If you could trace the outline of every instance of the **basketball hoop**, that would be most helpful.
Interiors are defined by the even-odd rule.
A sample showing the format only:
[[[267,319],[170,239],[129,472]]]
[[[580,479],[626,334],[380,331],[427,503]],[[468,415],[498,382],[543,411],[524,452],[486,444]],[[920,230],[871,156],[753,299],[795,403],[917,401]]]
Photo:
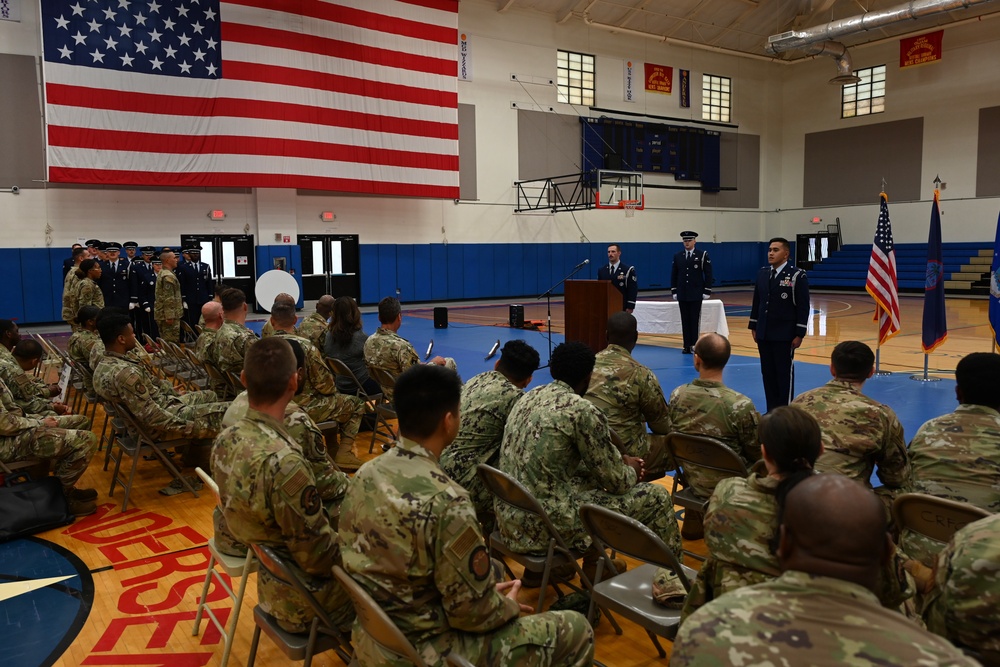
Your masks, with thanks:
[[[635,216],[635,212],[639,209],[641,204],[640,200],[621,200],[618,205],[624,209],[626,218],[632,218]]]

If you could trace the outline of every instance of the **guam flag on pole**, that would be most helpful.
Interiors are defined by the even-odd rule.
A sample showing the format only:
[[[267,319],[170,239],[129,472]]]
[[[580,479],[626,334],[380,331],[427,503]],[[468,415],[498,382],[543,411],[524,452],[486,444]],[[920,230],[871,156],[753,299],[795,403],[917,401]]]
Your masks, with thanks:
[[[935,190],[932,206],[928,244],[928,256],[926,268],[925,291],[922,334],[922,347],[925,354],[931,353],[947,339],[944,286],[944,274],[940,215],[939,210],[939,192]]]
[[[995,344],[1000,348],[1000,218],[998,218],[998,223],[995,241],[993,257],[990,276],[990,293],[989,316],[990,323],[993,333]]]

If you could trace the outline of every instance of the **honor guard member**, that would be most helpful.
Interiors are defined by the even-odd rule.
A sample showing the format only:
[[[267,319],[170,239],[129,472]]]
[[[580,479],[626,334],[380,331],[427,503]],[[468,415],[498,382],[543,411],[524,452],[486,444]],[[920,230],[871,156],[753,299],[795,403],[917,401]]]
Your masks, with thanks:
[[[769,241],[768,258],[769,266],[761,268],[756,278],[748,327],[758,347],[767,406],[767,411],[789,403],[794,386],[793,353],[801,344],[806,333],[810,310],[808,278],[805,271],[794,266],[789,262],[790,246],[786,239],[777,236]]]
[[[176,272],[181,285],[182,299],[185,312],[184,319],[193,327],[197,325],[200,318],[202,306],[214,298],[215,289],[211,265],[201,261],[201,245],[194,244],[184,250],[191,259],[179,265]]]
[[[180,343],[180,319],[183,315],[181,291],[180,284],[173,270],[177,267],[177,255],[171,251],[165,249],[161,254],[162,267],[157,276],[155,287],[155,303],[153,309],[154,320],[164,340],[175,343]]]
[[[98,248],[102,247],[102,241],[95,239],[91,239],[86,241],[85,245],[89,254],[89,258],[98,259]]]
[[[623,294],[623,309],[632,314],[636,304],[638,288],[635,267],[627,265],[620,261],[621,255],[621,245],[616,243],[608,246],[607,251],[609,265],[598,268],[598,280],[611,281],[617,290]]]
[[[691,354],[694,346],[698,339],[702,301],[710,298],[713,276],[711,260],[706,251],[696,251],[695,245],[698,234],[692,231],[685,231],[680,234],[685,249],[674,255],[671,278],[671,290],[673,299],[678,302],[682,325],[684,354]]]
[[[130,303],[129,307],[137,337],[141,338],[142,334],[146,334],[154,338],[158,337],[158,331],[155,326],[152,313],[155,300],[155,290],[156,274],[153,269],[154,247],[148,245],[141,248],[141,256],[130,264],[129,270],[130,284]]]
[[[104,296],[105,306],[124,309],[128,308],[130,301],[128,273],[128,260],[120,256],[122,245],[117,242],[106,242],[103,247],[108,256],[107,261],[102,262],[102,273],[98,283]]]
[[[137,257],[138,243],[134,241],[127,241],[122,244],[123,249],[125,253],[125,257],[130,264],[135,261]]]

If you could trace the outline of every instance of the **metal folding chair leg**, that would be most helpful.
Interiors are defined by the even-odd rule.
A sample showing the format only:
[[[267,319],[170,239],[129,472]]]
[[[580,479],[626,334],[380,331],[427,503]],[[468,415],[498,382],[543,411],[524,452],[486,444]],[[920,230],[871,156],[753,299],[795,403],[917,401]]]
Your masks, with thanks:
[[[228,557],[232,562],[228,563],[218,558],[228,558],[223,554],[218,554],[212,539],[209,544],[210,558],[202,591],[197,609],[192,636],[198,636],[203,613],[207,615],[223,637],[224,647],[219,667],[226,667],[231,651],[235,632],[242,608],[246,588],[249,577],[256,569],[257,564],[252,550],[249,550],[241,565],[237,565],[238,559],[234,557]],[[213,577],[233,601],[233,608],[227,626],[224,628],[220,620],[206,602],[210,585]],[[240,584],[237,591],[234,591],[215,568],[216,564],[220,564],[230,577],[234,577],[239,569]]]

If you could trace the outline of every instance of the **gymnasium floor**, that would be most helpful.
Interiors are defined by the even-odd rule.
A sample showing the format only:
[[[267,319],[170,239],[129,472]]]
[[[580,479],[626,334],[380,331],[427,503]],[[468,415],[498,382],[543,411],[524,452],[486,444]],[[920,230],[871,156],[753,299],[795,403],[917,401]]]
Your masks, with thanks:
[[[190,634],[207,561],[206,539],[212,534],[211,513],[214,502],[209,493],[164,496],[156,492],[170,481],[167,472],[154,462],[141,462],[128,512],[120,512],[122,490],[107,498],[110,474],[100,470],[103,454],[96,456],[81,483],[102,493],[98,513],[69,526],[0,545],[0,665],[159,665],[181,667],[219,664],[222,646],[218,633],[204,620],[199,638]],[[970,351],[990,351],[990,331],[986,321],[987,301],[949,299],[948,315],[952,328],[949,340],[931,357],[930,366],[941,382],[915,382],[908,377],[924,367],[919,342],[920,298],[902,298],[904,331],[882,349],[882,368],[894,371],[892,375],[874,378],[865,386],[866,393],[893,406],[903,423],[908,440],[925,420],[950,411],[955,407],[953,373],[955,362]],[[429,307],[406,310],[401,331],[421,354],[433,338],[435,355],[455,357],[463,379],[493,367],[483,358],[496,340],[525,339],[548,358],[546,333],[508,328],[505,304],[451,305],[449,328],[434,330]],[[813,295],[812,333],[796,356],[796,391],[804,391],[828,380],[829,353],[837,342],[854,338],[874,343],[871,299],[860,295]],[[726,305],[734,352],[725,376],[728,385],[750,396],[760,408],[764,406],[758,364],[746,326],[750,291],[738,290],[719,293]],[[642,336],[633,355],[656,372],[665,391],[695,378],[690,356],[681,355],[679,336]],[[638,626],[622,622],[625,634],[619,638],[604,620],[597,628],[597,657],[606,664],[626,667],[663,664]],[[256,600],[255,584],[250,582],[230,665],[245,664],[253,628],[251,609]],[[262,665],[287,664],[285,657],[264,637],[258,658]],[[562,303],[553,303],[553,345],[561,342]],[[213,590],[209,600],[225,615],[232,605],[220,590]],[[526,319],[545,319],[545,304],[526,304]],[[316,666],[341,665],[331,652],[313,660]],[[378,326],[374,313],[365,313],[365,330],[371,332]],[[532,386],[550,381],[547,370],[537,372]],[[41,587],[32,582],[51,577],[66,578]],[[524,602],[537,601],[537,591],[523,591]],[[701,542],[685,544],[692,551],[704,550]],[[374,457],[360,447],[363,459]]]

